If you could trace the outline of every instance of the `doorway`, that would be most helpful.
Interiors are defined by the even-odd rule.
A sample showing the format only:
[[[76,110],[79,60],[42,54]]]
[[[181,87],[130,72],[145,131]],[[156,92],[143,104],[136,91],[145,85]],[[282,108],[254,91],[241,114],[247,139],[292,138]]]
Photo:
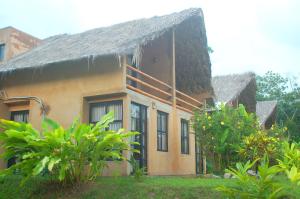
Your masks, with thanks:
[[[140,134],[135,136],[135,142],[141,143],[139,144],[141,145],[136,145],[133,147],[141,152],[139,153],[134,153],[134,157],[137,162],[139,163],[139,167],[142,168],[147,168],[147,107],[143,105],[132,102],[131,105],[131,130],[139,132]]]

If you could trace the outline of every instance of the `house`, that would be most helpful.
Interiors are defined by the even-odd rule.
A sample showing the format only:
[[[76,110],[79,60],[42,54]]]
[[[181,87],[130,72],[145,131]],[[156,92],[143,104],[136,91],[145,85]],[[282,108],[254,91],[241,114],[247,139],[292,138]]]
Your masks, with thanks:
[[[277,105],[277,101],[258,101],[256,107],[256,114],[259,120],[259,123],[262,128],[267,129],[271,128],[271,126],[275,123],[276,119],[276,113]]]
[[[215,96],[214,99],[216,103],[224,103],[224,104],[236,107],[240,104],[243,104],[248,112],[256,113],[256,85],[255,74],[250,72],[240,74],[235,74],[219,76],[212,77],[212,84]]]
[[[189,9],[178,13],[146,19],[141,19],[71,35],[64,34],[51,37],[44,40],[38,46],[27,52],[13,58],[0,65],[1,80],[0,85],[0,117],[20,121],[31,122],[35,128],[40,128],[42,117],[49,117],[59,122],[64,126],[70,125],[75,117],[79,116],[82,122],[91,123],[97,122],[107,112],[113,110],[116,118],[109,128],[116,129],[123,127],[129,130],[139,131],[141,135],[135,138],[140,144],[141,154],[135,157],[139,162],[141,167],[146,167],[149,175],[186,175],[195,174],[196,170],[195,138],[191,131],[189,121],[194,110],[201,108],[206,97],[212,93],[211,80],[211,65],[208,50],[203,14],[202,9]],[[121,162],[117,164],[111,162],[103,175],[109,175],[117,169],[121,169],[121,175],[129,175],[131,168],[127,162]],[[2,168],[7,165],[3,161]]]
[[[275,101],[256,101],[256,86],[255,73],[249,73],[238,74],[234,74],[221,76],[217,76],[212,78],[212,84],[215,96],[214,101],[218,103],[223,103],[227,105],[236,107],[240,104],[243,104],[249,113],[256,113],[260,126],[267,129],[271,127],[275,123],[277,102]]]
[[[13,27],[9,26],[10,27],[1,28],[0,31],[0,63],[1,63],[8,60],[17,55],[25,52],[29,50],[38,45],[41,41],[41,40],[33,36],[19,30]]]

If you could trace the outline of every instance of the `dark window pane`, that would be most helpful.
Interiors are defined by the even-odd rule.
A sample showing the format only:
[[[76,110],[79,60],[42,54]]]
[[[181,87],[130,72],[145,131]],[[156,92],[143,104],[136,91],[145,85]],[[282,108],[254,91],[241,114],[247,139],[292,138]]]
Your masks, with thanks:
[[[160,151],[168,151],[168,114],[160,111],[158,111],[157,114],[157,150]]]
[[[105,115],[111,111],[113,111],[114,115],[114,120],[109,126],[109,130],[113,130],[118,131],[121,127],[122,129],[123,119],[122,101],[114,101],[110,102],[96,103],[90,105],[90,123],[96,123],[100,121],[104,115]]]
[[[0,61],[4,60],[5,54],[5,44],[0,44]]]
[[[189,129],[188,121],[183,119],[181,121],[181,153],[184,154],[189,154],[189,131],[188,127]]]

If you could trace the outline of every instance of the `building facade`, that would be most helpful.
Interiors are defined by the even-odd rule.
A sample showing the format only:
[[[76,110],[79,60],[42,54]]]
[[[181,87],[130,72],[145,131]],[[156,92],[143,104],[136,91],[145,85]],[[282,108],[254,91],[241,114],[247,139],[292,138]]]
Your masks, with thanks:
[[[211,76],[210,67],[202,9],[190,9],[181,12],[165,16],[139,20],[116,25],[110,27],[97,29],[74,35],[62,35],[49,38],[40,46],[24,54],[20,60],[12,59],[7,63],[0,66],[0,72],[5,76],[1,82],[0,111],[0,117],[10,119],[32,123],[35,128],[39,129],[43,117],[48,117],[57,121],[65,127],[69,126],[75,117],[80,117],[82,122],[93,123],[99,121],[104,114],[110,111],[114,111],[115,119],[109,128],[114,129],[122,128],[140,132],[140,136],[135,138],[140,144],[139,149],[141,153],[135,157],[139,162],[141,166],[146,167],[149,175],[192,175],[196,173],[196,167],[195,138],[192,132],[190,120],[195,109],[199,109],[204,105],[203,93],[207,94],[211,91],[210,80]],[[104,175],[110,175],[117,170],[123,175],[129,175],[132,167],[125,161],[117,163],[109,162],[109,167],[105,170]],[[2,161],[2,168],[7,167],[7,162]]]

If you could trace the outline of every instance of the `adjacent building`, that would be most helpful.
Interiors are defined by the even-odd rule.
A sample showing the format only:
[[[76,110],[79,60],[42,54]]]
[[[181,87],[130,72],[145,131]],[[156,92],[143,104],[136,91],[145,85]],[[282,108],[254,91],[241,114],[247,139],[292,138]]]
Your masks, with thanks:
[[[0,31],[0,63],[2,63],[10,59],[15,56],[25,52],[35,47],[39,44],[40,44],[41,40],[33,36],[19,30],[13,27],[9,26],[10,27],[1,28]]]
[[[256,101],[256,85],[255,74],[248,72],[249,73],[238,74],[234,74],[221,76],[217,76],[212,78],[212,84],[214,92],[214,101],[217,103],[223,103],[226,105],[237,107],[239,104],[243,104],[249,113],[255,113],[258,119],[259,123],[261,127],[267,129],[271,127],[275,122],[276,118],[276,114],[277,102],[275,101]]]

